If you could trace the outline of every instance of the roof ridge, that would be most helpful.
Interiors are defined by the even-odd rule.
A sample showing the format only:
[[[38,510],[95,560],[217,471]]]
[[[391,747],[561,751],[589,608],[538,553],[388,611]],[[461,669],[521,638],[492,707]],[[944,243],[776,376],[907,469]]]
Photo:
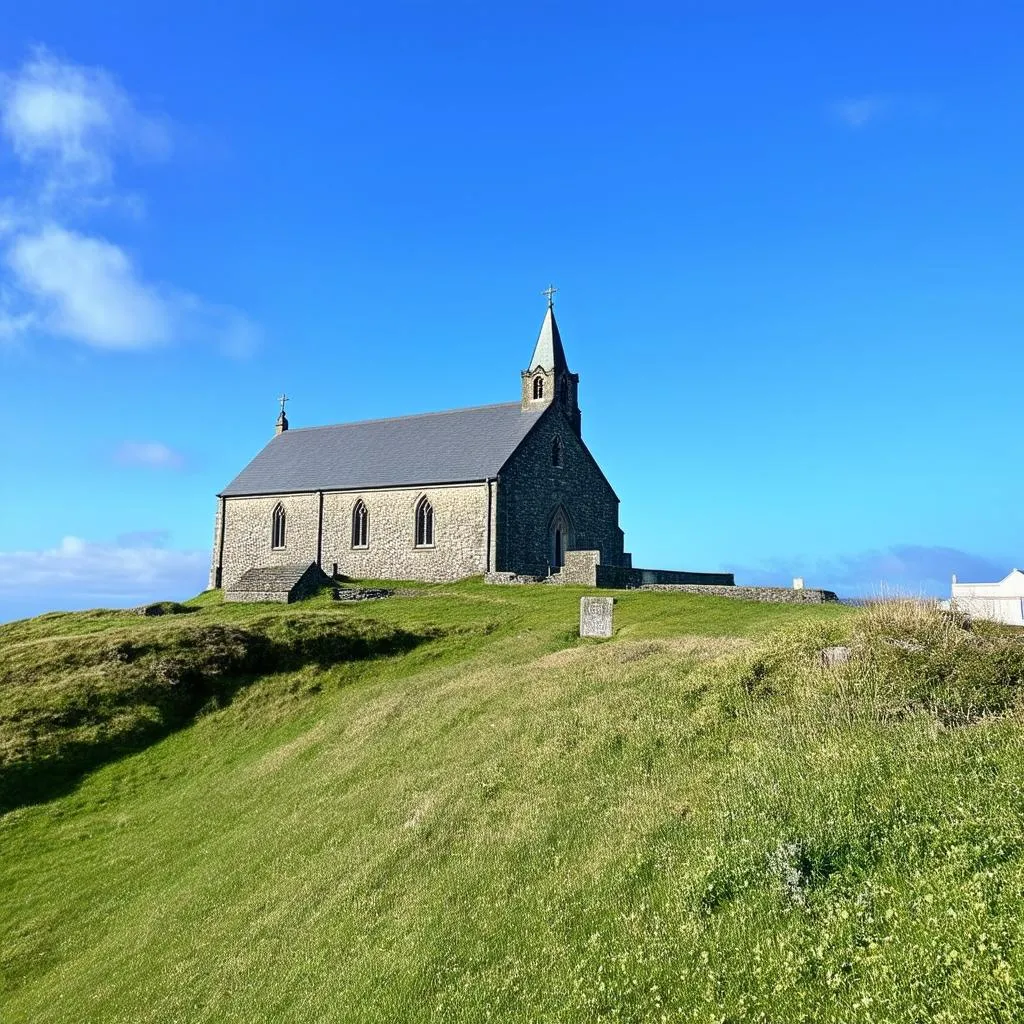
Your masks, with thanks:
[[[283,433],[291,434],[313,430],[328,429],[334,427],[365,425],[423,418],[469,412],[481,411],[500,408],[519,407],[520,402],[507,402],[484,405],[458,408],[421,413],[416,413],[399,416],[386,417],[302,427],[294,427]]]

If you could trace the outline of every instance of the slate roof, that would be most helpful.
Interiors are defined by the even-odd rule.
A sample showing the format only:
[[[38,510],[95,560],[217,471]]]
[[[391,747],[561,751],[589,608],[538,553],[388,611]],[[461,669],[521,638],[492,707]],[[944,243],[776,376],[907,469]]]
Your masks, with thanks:
[[[475,481],[495,476],[544,412],[522,412],[519,402],[418,415],[311,428],[292,429],[275,436],[221,493],[230,496],[436,484]]]

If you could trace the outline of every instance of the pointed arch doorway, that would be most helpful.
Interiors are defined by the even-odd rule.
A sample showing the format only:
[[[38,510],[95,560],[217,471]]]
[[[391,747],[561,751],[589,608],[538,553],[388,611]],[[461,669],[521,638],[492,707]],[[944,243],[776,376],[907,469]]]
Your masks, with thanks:
[[[560,570],[565,561],[565,552],[572,549],[572,532],[570,519],[564,507],[558,506],[551,518],[549,528],[549,558],[551,566],[554,571]]]

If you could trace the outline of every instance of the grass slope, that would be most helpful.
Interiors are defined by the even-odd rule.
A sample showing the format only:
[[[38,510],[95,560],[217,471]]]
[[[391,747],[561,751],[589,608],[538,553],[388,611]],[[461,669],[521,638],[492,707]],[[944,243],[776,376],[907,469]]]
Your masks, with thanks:
[[[1024,775],[1017,696],[1024,665],[1020,640],[995,630],[966,631],[929,615],[860,613],[836,606],[778,606],[655,592],[619,594],[613,641],[578,641],[576,588],[493,588],[470,582],[363,606],[228,607],[205,595],[191,614],[142,620],[115,613],[51,616],[0,628],[0,726],[7,769],[46,763],[62,779],[52,800],[21,805],[0,817],[0,1019],[24,1021],[1010,1021],[1023,1015]],[[152,680],[169,659],[179,680],[203,661],[209,637],[231,637],[242,651],[184,703]],[[822,672],[815,652],[842,638],[854,653],[849,666]],[[124,717],[159,726],[131,732],[130,754],[109,739]],[[104,750],[85,767],[65,750],[92,739]],[[127,642],[137,654],[126,664],[106,657]]]

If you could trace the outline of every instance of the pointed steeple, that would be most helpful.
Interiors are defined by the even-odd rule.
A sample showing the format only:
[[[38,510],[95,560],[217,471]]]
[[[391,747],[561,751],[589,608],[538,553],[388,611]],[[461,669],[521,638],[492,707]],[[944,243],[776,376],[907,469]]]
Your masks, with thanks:
[[[555,403],[568,419],[579,437],[580,431],[580,413],[578,403],[578,390],[579,376],[569,370],[558,327],[555,319],[553,297],[556,290],[552,285],[543,292],[548,298],[548,306],[529,366],[521,373],[522,391],[521,405],[524,412],[540,410]]]
[[[556,290],[552,285],[545,292],[548,298],[548,306],[529,366],[530,371],[539,367],[547,371],[568,372],[568,367],[557,324],[554,316],[553,295]]]
[[[553,305],[549,305],[537,340],[529,368],[533,370],[539,367],[547,371],[568,372],[568,367],[557,324],[554,314]]]

